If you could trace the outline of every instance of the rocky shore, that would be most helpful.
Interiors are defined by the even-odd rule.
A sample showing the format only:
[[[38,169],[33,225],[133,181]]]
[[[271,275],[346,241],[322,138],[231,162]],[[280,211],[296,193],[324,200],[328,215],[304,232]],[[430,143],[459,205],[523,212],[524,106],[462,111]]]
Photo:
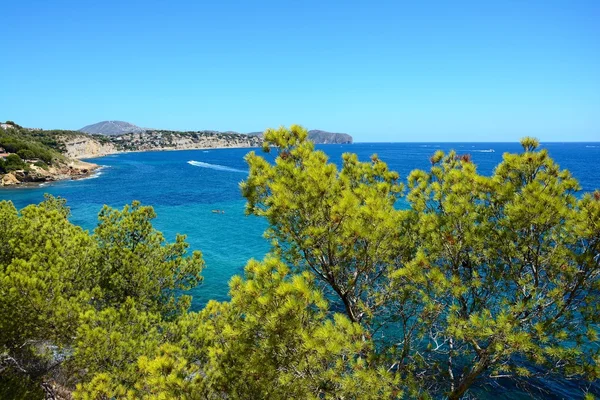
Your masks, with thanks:
[[[76,160],[72,160],[60,166],[52,166],[45,169],[41,167],[31,164],[27,170],[18,170],[10,172],[0,176],[0,187],[13,187],[19,185],[38,185],[42,183],[66,180],[73,180],[85,178],[93,174],[100,166],[96,164]]]

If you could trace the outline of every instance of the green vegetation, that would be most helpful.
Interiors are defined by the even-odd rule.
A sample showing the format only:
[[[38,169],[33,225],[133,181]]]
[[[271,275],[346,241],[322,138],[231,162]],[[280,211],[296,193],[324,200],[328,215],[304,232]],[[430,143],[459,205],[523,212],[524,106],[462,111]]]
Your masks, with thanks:
[[[375,156],[369,163],[360,163],[354,155],[346,154],[340,171],[306,139],[307,131],[295,125],[290,129],[270,130],[265,133],[265,151],[272,146],[279,152],[274,165],[250,152],[250,176],[241,187],[248,201],[248,213],[266,217],[271,225],[267,234],[274,244],[274,252],[297,272],[310,272],[321,283],[320,287],[341,304],[349,320],[357,322],[377,344],[377,355],[385,367],[395,369],[409,387],[458,399],[472,386],[500,376],[518,379],[542,374],[597,379],[600,372],[596,328],[600,318],[600,192],[577,199],[578,184],[567,171],[560,169],[534,139],[524,138],[522,154],[507,154],[490,178],[479,175],[469,157],[438,151],[432,158],[430,171],[413,171],[408,178],[407,209],[399,210],[394,207],[403,190],[397,175]]]
[[[14,376],[25,376],[34,381],[53,374],[59,364],[64,371],[69,370],[76,381],[89,379],[98,371],[107,372],[109,367],[119,371],[126,369],[138,357],[146,338],[150,341],[152,336],[143,330],[149,323],[154,330],[180,316],[189,304],[189,296],[176,296],[177,292],[198,285],[203,264],[200,253],[195,252],[189,257],[183,236],[178,236],[175,243],[167,244],[162,236],[152,228],[151,221],[155,216],[153,209],[134,203],[120,211],[104,208],[100,214],[98,226],[92,236],[68,221],[69,211],[62,199],[49,197],[38,206],[28,206],[19,213],[10,202],[0,202],[0,333],[0,387],[8,387],[7,382],[26,382]],[[13,390],[18,393],[21,388],[17,387]]]
[[[60,153],[61,149],[58,141],[56,140],[55,131],[30,130],[21,127],[15,124],[9,124],[10,120],[6,123],[13,126],[13,128],[4,129],[0,129],[0,147],[4,148],[7,152],[18,154],[20,158],[25,160],[36,159],[41,160],[48,165],[50,165],[65,158]]]
[[[170,244],[151,226],[155,211],[136,202],[120,211],[105,207],[99,214],[99,225],[91,234],[68,222],[69,211],[63,199],[48,197],[43,203],[17,211],[10,202],[0,202],[0,398],[42,398],[45,391],[70,390],[76,399],[208,399],[241,398],[374,399],[448,397],[454,400],[494,379],[533,379],[537,376],[597,380],[600,372],[596,328],[600,314],[600,192],[577,197],[577,181],[555,164],[533,139],[524,139],[522,154],[506,154],[492,177],[480,176],[467,155],[435,153],[430,171],[413,171],[405,188],[396,174],[374,155],[370,162],[359,162],[355,155],[345,154],[340,170],[306,140],[307,132],[298,126],[265,133],[265,151],[278,151],[275,164],[251,152],[247,157],[251,172],[242,186],[248,213],[268,218],[273,251],[262,261],[249,260],[244,276],[231,279],[229,302],[210,301],[200,312],[190,312],[186,290],[199,284],[204,263],[199,252],[189,253],[183,235]],[[398,209],[397,200],[405,195],[409,208]]]
[[[11,154],[5,159],[0,159],[0,173],[4,173],[13,171],[18,170],[26,169],[27,165],[21,158],[18,154]]]

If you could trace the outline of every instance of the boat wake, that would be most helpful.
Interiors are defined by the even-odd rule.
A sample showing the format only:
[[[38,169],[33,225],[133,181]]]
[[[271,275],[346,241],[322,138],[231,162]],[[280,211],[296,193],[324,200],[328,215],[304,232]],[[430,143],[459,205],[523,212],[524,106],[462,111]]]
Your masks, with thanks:
[[[188,161],[188,164],[198,167],[205,168],[222,171],[234,172],[243,173],[247,173],[247,171],[230,167],[216,164],[211,164],[203,162],[191,160],[192,161]]]
[[[496,151],[493,149],[486,149],[484,150],[470,150],[473,152],[492,153]]]

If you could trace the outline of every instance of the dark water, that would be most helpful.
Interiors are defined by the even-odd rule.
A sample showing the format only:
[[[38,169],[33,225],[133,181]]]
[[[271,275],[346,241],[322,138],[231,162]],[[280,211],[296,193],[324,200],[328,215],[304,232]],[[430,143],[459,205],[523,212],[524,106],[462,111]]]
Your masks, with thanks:
[[[72,222],[91,230],[95,226],[97,213],[104,204],[120,208],[134,200],[139,200],[144,204],[153,205],[158,215],[155,225],[171,241],[177,232],[187,234],[192,248],[203,251],[207,266],[204,283],[192,292],[194,299],[193,307],[199,309],[208,299],[227,300],[228,281],[232,275],[241,273],[249,258],[262,258],[268,250],[268,243],[261,237],[266,225],[265,221],[244,215],[244,200],[240,195],[239,184],[246,176],[247,168],[243,159],[248,149],[223,149],[165,152],[129,153],[90,160],[106,167],[93,179],[57,183],[37,188],[0,189],[0,199],[12,200],[18,208],[42,201],[44,193],[65,197],[72,209]],[[371,154],[376,153],[405,179],[411,170],[417,168],[426,169],[430,167],[429,158],[437,149],[446,150],[454,149],[461,153],[470,153],[481,174],[491,174],[494,168],[501,160],[503,152],[518,152],[522,149],[518,143],[362,143],[350,145],[329,145],[319,146],[338,164],[343,152],[356,152],[361,160],[368,160]],[[568,168],[579,181],[584,192],[600,188],[600,143],[548,143],[543,145],[562,168]],[[540,398],[581,398],[580,386],[548,382],[543,382],[544,387],[550,391]],[[516,387],[489,387],[483,397],[512,399],[523,397],[516,393]],[[211,213],[213,209],[225,210],[224,214]]]

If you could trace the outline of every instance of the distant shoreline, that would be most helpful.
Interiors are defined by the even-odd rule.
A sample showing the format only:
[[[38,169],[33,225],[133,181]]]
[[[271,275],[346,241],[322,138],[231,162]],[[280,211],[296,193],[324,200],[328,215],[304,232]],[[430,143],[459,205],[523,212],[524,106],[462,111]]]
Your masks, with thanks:
[[[162,152],[179,151],[209,150],[239,149],[260,149],[263,147],[257,146],[229,146],[225,147],[216,147],[182,148],[171,148],[149,149],[141,150],[121,151],[117,151],[109,153],[98,155],[86,156],[82,156],[74,158],[74,159],[82,161],[100,158],[112,155],[116,155],[134,153]]]

